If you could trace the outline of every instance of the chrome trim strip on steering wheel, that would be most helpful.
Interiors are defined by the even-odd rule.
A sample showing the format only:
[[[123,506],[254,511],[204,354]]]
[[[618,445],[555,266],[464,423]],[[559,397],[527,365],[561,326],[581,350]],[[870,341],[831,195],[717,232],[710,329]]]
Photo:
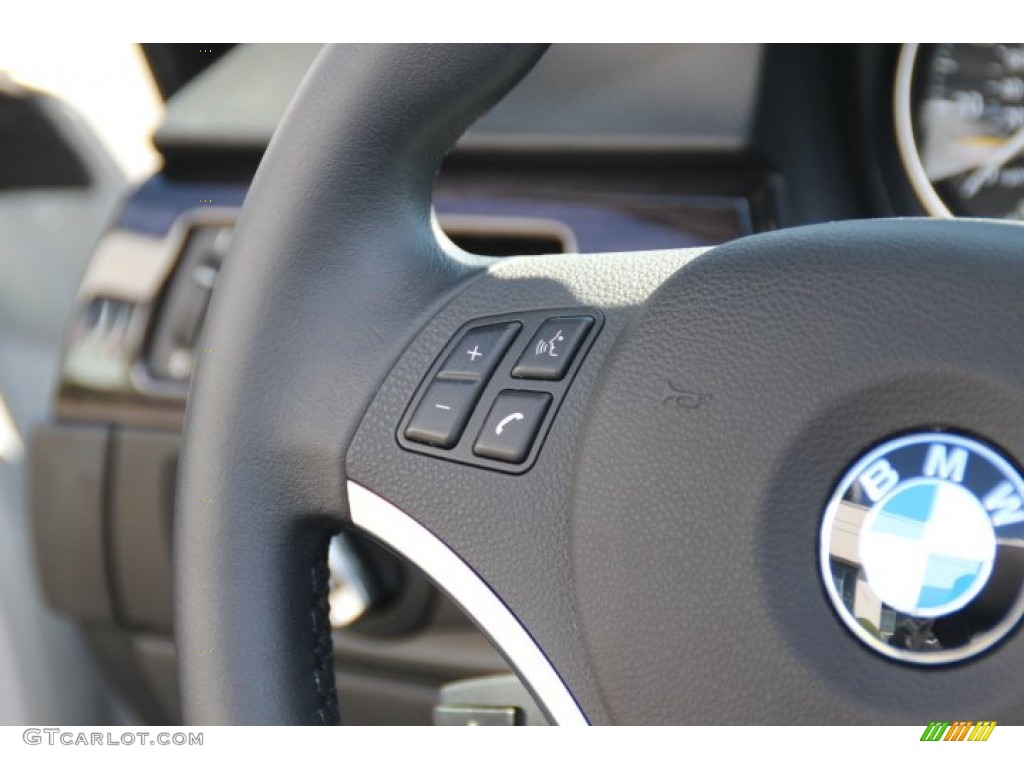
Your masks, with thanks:
[[[442,541],[400,509],[373,492],[350,480],[347,484],[351,519],[355,526],[372,535],[420,568],[463,609],[491,640],[509,662],[555,725],[589,725],[587,719],[571,693],[541,649],[504,603],[470,567]]]

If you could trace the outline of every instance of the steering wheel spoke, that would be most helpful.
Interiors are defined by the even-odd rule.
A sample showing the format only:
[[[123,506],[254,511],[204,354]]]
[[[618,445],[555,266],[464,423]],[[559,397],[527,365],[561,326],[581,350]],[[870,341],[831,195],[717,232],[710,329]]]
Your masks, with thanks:
[[[598,722],[603,708],[588,670],[573,597],[569,533],[574,458],[601,365],[636,308],[670,275],[700,251],[640,254],[566,255],[512,259],[497,262],[458,292],[418,335],[382,385],[349,450],[347,461],[353,522],[417,564],[464,608],[507,658],[557,723],[581,720],[581,709]],[[447,354],[462,354],[462,328],[496,321],[500,324],[521,321],[521,329],[484,387],[457,447],[424,453],[398,439],[419,391],[445,369]],[[537,460],[528,467],[507,462],[460,460],[502,423],[490,415],[506,392],[535,393],[554,390],[557,412],[550,415],[550,428],[537,436]],[[512,376],[523,354],[535,358],[538,346],[551,361],[549,343],[563,323],[547,324],[546,319],[600,316],[602,326],[590,328],[592,344],[572,368],[573,377],[553,382]],[[504,427],[510,432],[530,427],[517,421]]]

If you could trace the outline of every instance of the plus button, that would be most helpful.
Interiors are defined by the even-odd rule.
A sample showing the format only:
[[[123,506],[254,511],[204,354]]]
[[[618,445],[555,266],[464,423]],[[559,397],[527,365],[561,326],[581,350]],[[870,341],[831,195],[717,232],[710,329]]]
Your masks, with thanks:
[[[451,350],[450,354],[436,374],[439,379],[485,382],[502,359],[503,354],[514,339],[521,326],[518,322],[509,322],[473,327],[466,331]]]

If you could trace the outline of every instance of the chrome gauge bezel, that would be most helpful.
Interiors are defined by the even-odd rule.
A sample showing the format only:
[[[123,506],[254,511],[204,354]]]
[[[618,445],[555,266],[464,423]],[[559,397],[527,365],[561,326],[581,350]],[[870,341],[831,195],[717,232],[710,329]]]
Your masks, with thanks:
[[[932,217],[953,218],[953,213],[941,198],[928,178],[924,168],[914,132],[912,96],[913,77],[918,54],[921,44],[902,44],[897,64],[894,89],[894,107],[895,129],[899,156],[907,177],[919,202]]]

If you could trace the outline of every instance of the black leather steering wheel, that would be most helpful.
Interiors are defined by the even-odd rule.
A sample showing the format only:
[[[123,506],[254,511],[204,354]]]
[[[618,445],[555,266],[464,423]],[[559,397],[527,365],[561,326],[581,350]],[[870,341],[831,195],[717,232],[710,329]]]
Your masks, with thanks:
[[[837,223],[754,236],[711,250],[491,260],[460,252],[436,233],[431,214],[432,184],[442,158],[464,130],[522,77],[544,51],[538,46],[457,46],[327,47],[314,65],[263,159],[240,220],[233,252],[217,285],[189,404],[175,527],[177,645],[186,719],[192,723],[334,724],[338,719],[326,609],[326,541],[346,524],[366,530],[423,567],[491,636],[556,723],[922,723],[937,716],[1022,721],[1024,644],[1013,637],[971,662],[932,669],[897,663],[869,651],[837,620],[816,565],[822,513],[837,480],[864,450],[890,435],[918,428],[952,427],[983,436],[1013,457],[1024,457],[1024,356],[1018,352],[1024,290],[1024,231],[1006,223],[916,220]],[[595,317],[585,347],[562,382],[522,380],[521,389],[552,394],[536,447],[521,467],[473,456],[468,449],[499,389],[544,317]],[[465,325],[510,323],[523,326],[483,391],[455,454],[409,444],[402,431],[429,380]]]

